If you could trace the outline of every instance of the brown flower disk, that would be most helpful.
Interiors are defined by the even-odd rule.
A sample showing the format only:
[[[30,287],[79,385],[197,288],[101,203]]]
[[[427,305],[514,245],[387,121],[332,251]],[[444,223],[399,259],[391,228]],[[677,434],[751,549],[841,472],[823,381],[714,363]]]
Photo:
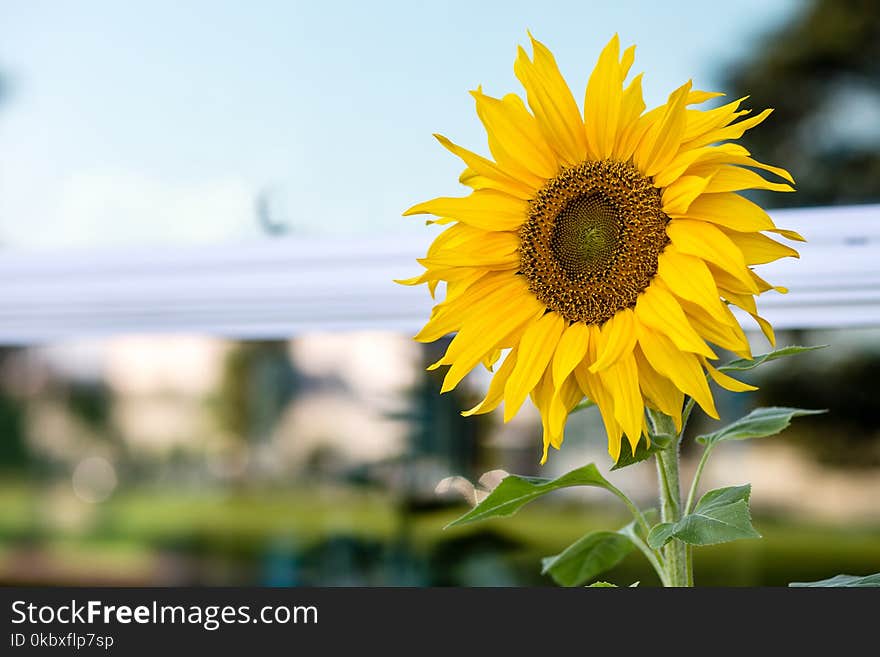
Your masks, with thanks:
[[[634,306],[638,295],[647,288],[657,270],[659,256],[669,241],[665,231],[669,219],[662,211],[660,191],[630,163],[605,160],[564,169],[541,189],[530,203],[529,217],[520,230],[520,272],[527,277],[531,292],[549,308],[572,322],[582,321],[588,324],[602,324],[620,310]]]

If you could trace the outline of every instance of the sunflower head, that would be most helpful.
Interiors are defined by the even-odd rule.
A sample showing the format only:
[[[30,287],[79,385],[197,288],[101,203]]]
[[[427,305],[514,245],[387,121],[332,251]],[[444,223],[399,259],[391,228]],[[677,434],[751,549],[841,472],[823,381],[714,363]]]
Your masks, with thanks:
[[[714,345],[750,359],[750,344],[728,305],[735,305],[753,316],[771,344],[775,342],[771,325],[758,315],[755,296],[774,288],[755,273],[751,267],[798,253],[766,234],[802,241],[795,232],[778,229],[764,210],[737,192],[749,189],[793,191],[789,172],[757,161],[735,140],[768,117],[770,109],[749,117],[740,99],[705,111],[694,107],[723,94],[693,90],[690,81],[672,92],[664,105],[646,111],[639,74],[627,83],[635,47],[621,53],[617,35],[605,46],[588,81],[582,109],[564,80],[549,49],[532,37],[532,58],[520,47],[514,69],[525,90],[526,102],[514,93],[497,99],[475,90],[476,111],[488,134],[489,157],[483,157],[437,135],[440,143],[466,163],[460,181],[473,191],[463,198],[442,197],[414,206],[404,214],[434,214],[432,222],[445,225],[420,263],[426,271],[403,284],[427,283],[432,294],[443,281],[446,294],[415,339],[427,342],[455,333],[445,355],[431,367],[449,366],[442,391],[452,389],[480,362],[495,372],[485,399],[465,414],[492,412],[503,402],[505,422],[515,415],[528,395],[542,414],[544,462],[549,446],[561,447],[567,415],[586,396],[601,410],[612,458],[618,459],[624,435],[633,450],[646,432],[644,406],[669,414],[680,429],[684,396],[691,396],[709,416],[718,418],[706,375],[729,391],[755,389],[714,369]]]

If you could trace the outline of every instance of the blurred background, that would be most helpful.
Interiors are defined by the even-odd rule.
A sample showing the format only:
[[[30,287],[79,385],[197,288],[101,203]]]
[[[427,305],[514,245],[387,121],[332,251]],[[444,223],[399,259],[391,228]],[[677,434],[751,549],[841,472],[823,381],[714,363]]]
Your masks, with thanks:
[[[553,48],[577,98],[602,46],[614,31],[638,47],[635,71],[645,70],[649,106],[686,80],[777,112],[745,141],[758,159],[788,167],[798,181],[799,193],[761,197],[782,223],[808,235],[802,262],[781,265],[766,277],[793,290],[786,302],[765,302],[781,343],[831,346],[762,368],[749,378],[761,387],[753,396],[717,392],[723,419],[733,419],[759,404],[828,409],[827,416],[797,420],[784,436],[722,447],[706,471],[705,487],[752,482],[755,524],[765,537],[699,551],[697,584],[766,585],[880,571],[880,311],[880,151],[880,5],[874,0],[736,0],[720,9],[704,2],[451,2],[443,4],[326,2],[0,2],[0,584],[513,585],[549,585],[538,563],[590,530],[626,524],[625,512],[600,491],[558,493],[505,520],[442,531],[465,507],[462,499],[435,494],[437,481],[454,474],[473,481],[492,468],[550,477],[593,460],[607,470],[604,432],[594,409],[572,416],[564,448],[540,468],[540,422],[531,407],[505,426],[496,415],[462,418],[458,412],[481,399],[487,374],[476,371],[460,389],[440,397],[438,374],[424,371],[445,345],[417,345],[410,338],[431,307],[425,291],[394,286],[390,279],[411,276],[434,231],[399,213],[417,200],[457,193],[458,164],[432,141],[435,131],[482,152],[486,141],[466,91],[482,83],[494,96],[517,89],[511,63],[527,28]],[[655,472],[645,464],[614,473],[614,481],[646,505],[654,496]],[[656,579],[635,555],[603,578],[656,586]],[[713,421],[695,416],[689,432],[710,431]],[[685,453],[685,470],[695,467],[692,449]],[[756,354],[768,347],[752,333]]]

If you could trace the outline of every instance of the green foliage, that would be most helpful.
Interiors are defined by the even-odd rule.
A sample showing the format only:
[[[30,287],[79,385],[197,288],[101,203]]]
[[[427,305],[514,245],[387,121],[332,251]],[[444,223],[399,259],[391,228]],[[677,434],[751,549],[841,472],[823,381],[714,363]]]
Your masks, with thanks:
[[[619,457],[616,463],[611,469],[613,471],[647,460],[657,452],[666,448],[675,440],[675,437],[664,434],[652,435],[650,447],[643,437],[637,445],[635,453],[633,453],[627,440],[622,441],[621,449]]]
[[[748,538],[760,538],[760,534],[752,526],[749,508],[750,484],[741,486],[727,487],[709,491],[701,498],[693,512],[674,523],[662,523],[655,526],[648,535],[647,542],[651,548],[658,549],[674,538],[692,545],[710,545]]]
[[[751,360],[742,358],[733,360],[717,368],[721,371],[744,371],[753,369],[764,363],[785,357],[811,351],[822,349],[829,345],[808,346],[808,347],[792,345],[754,356]]]
[[[880,573],[871,575],[859,576],[841,574],[828,579],[811,582],[791,582],[788,587],[880,587]]]
[[[728,440],[743,440],[770,436],[775,435],[787,428],[794,417],[821,414],[828,411],[822,410],[810,410],[782,407],[757,408],[747,415],[712,433],[699,436],[695,439],[702,444],[709,446]]]
[[[587,587],[594,588],[618,588],[615,584],[603,581],[599,581],[591,584]]]
[[[798,193],[772,195],[774,206],[788,205],[807,206],[875,202],[880,188],[880,153],[874,140],[865,137],[852,103],[867,103],[873,108],[880,82],[880,4],[872,0],[812,0],[793,4],[798,8],[792,19],[754,43],[748,54],[732,67],[723,88],[731,99],[749,95],[749,107],[757,109],[774,107],[774,115],[756,130],[750,130],[743,137],[742,144],[760,160],[789,167],[798,183]],[[829,126],[821,131],[814,126]]]
[[[565,474],[553,480],[542,478],[509,475],[481,502],[472,509],[446,526],[446,528],[471,522],[497,517],[511,516],[528,503],[550,492],[563,488],[575,486],[592,486],[615,490],[611,484],[601,475],[593,463]]]
[[[825,359],[811,358],[798,359],[782,368],[775,368],[760,379],[760,389],[755,395],[758,406],[788,405],[794,399],[801,408],[829,408],[829,414],[812,418],[797,438],[797,447],[823,463],[837,467],[865,469],[880,467],[880,416],[877,412],[877,382],[880,378],[880,353],[867,347],[840,354],[831,365]]]
[[[579,586],[617,565],[622,560],[634,549],[632,542],[622,532],[596,531],[587,534],[558,554],[542,559],[542,574],[549,574],[557,584],[568,587]]]

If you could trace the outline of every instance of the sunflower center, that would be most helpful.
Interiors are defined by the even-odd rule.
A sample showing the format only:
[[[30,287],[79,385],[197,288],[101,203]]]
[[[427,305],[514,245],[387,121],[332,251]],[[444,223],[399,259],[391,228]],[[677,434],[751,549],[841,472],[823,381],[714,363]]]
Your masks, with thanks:
[[[575,278],[601,271],[609,265],[619,233],[619,221],[614,208],[601,192],[585,194],[568,202],[556,218],[552,230],[550,241],[550,249],[562,268],[566,273]]]
[[[660,191],[631,164],[606,160],[586,163],[562,171],[546,183],[530,204],[529,217],[520,232],[520,272],[528,278],[530,290],[550,309],[558,312],[571,321],[582,321],[588,324],[601,324],[620,310],[634,305],[639,294],[647,288],[656,272],[658,259],[668,241],[665,228],[669,219],[662,211]]]

